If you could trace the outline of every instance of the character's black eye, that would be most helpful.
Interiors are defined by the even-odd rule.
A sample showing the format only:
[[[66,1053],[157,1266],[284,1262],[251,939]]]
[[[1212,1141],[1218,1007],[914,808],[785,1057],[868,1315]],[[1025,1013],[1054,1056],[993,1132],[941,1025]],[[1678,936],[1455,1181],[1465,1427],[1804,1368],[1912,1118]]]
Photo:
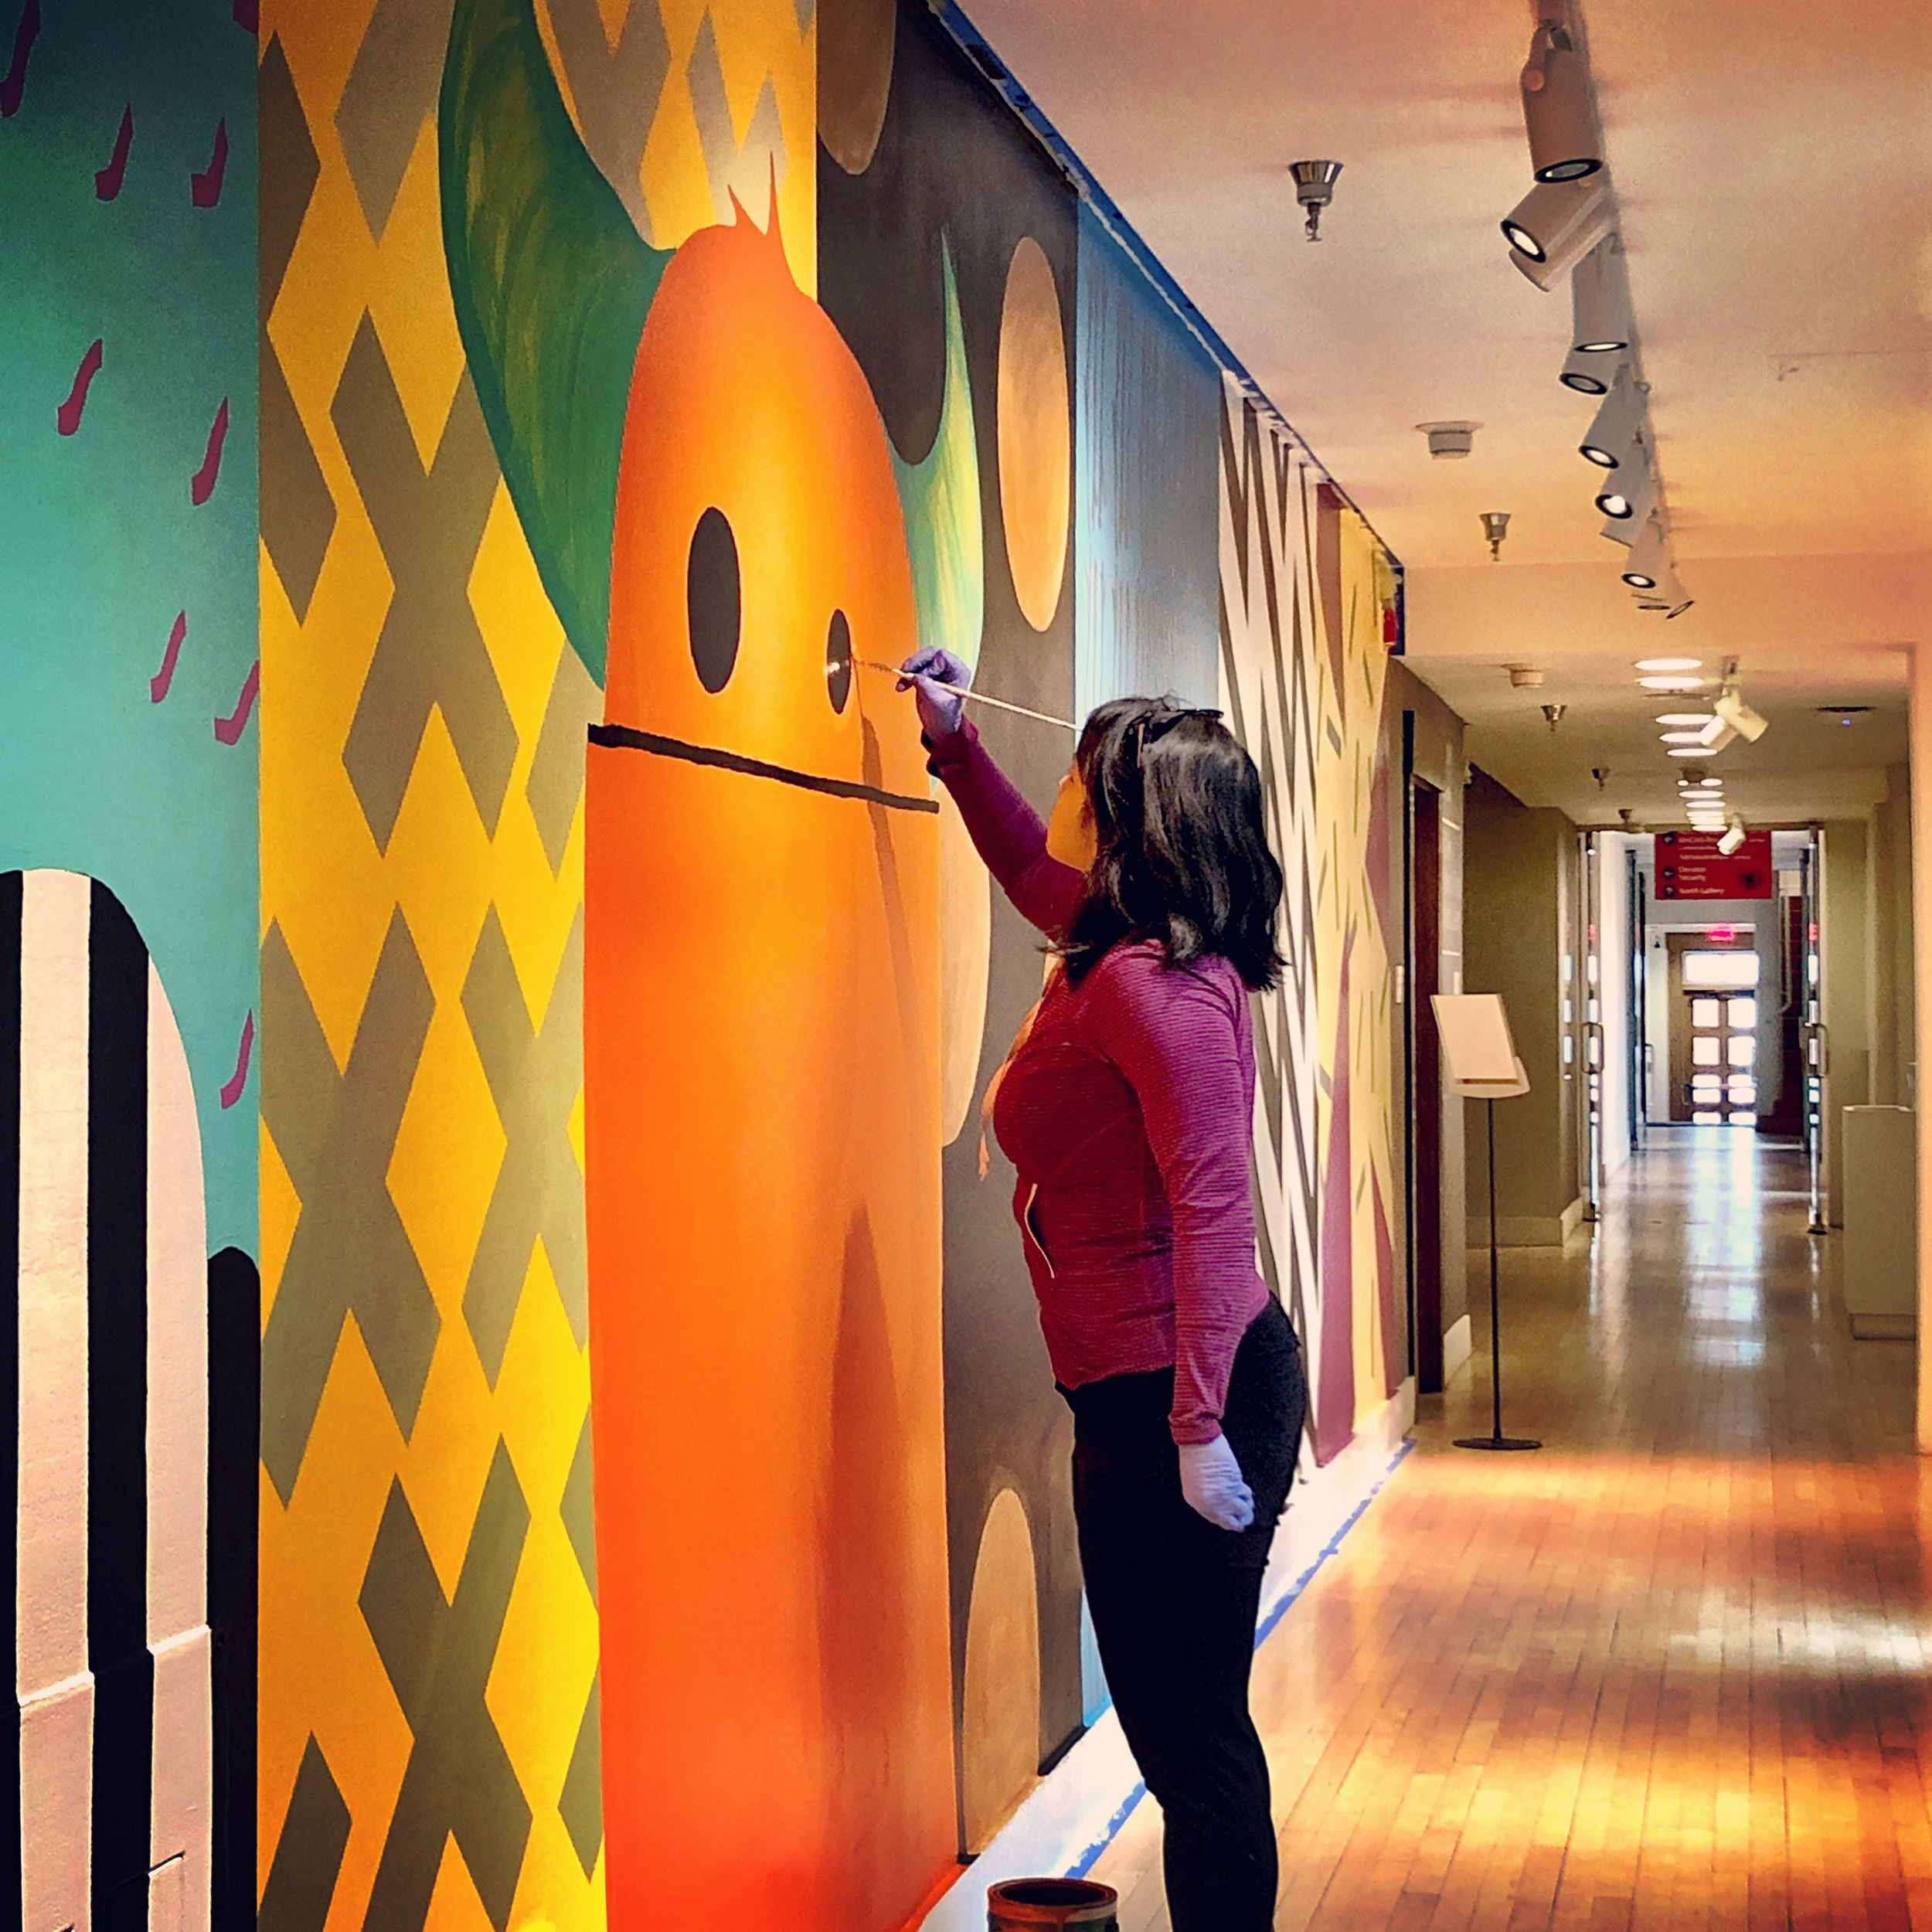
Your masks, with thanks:
[[[849,624],[843,611],[834,611],[828,628],[826,651],[825,672],[830,701],[835,713],[842,713],[848,701],[852,683],[852,654]]]
[[[689,645],[695,668],[703,688],[714,694],[723,690],[733,672],[740,643],[741,618],[740,580],[736,541],[730,523],[720,509],[708,508],[698,522],[691,542],[687,567],[687,607]]]

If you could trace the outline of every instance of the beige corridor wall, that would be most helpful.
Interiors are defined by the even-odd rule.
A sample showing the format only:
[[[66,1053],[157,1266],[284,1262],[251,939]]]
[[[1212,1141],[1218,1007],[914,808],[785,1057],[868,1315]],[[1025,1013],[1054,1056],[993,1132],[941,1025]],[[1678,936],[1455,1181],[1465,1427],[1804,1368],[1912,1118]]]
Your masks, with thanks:
[[[1828,820],[1824,825],[1820,925],[1824,1015],[1828,1045],[1827,1158],[1828,1219],[1833,1228],[1843,1226],[1842,1109],[1868,1104],[1874,1097],[1872,1090],[1875,961],[1870,823],[1865,819]]]
[[[1464,824],[1465,991],[1501,992],[1531,1085],[1529,1094],[1496,1104],[1498,1233],[1503,1245],[1554,1244],[1574,1222],[1578,1204],[1573,1119],[1562,1063],[1563,882],[1575,866],[1575,825],[1559,809],[1526,808],[1488,775],[1478,770],[1468,788]],[[1479,1103],[1467,1103],[1468,1240],[1481,1244],[1488,1235],[1483,1108]]]
[[[1888,769],[1888,797],[1873,809],[1872,850],[1874,917],[1874,1024],[1871,1097],[1876,1104],[1911,1105],[1914,1099],[1916,1049],[1913,1036],[1913,883],[1910,767],[1903,764]]]

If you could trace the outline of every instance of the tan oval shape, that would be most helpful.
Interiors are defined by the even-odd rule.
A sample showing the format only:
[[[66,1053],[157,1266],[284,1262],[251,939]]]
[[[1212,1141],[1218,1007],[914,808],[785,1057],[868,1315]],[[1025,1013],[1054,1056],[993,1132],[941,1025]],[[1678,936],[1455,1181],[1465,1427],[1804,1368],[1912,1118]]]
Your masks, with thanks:
[[[961,1747],[965,1836],[968,1851],[981,1851],[1036,1783],[1039,1748],[1039,1653],[1034,1557],[1028,1520],[1017,1494],[1009,1487],[996,1497],[984,1526],[975,1564],[967,1631]]]
[[[1070,518],[1070,414],[1066,347],[1060,301],[1052,268],[1039,243],[1028,236],[1015,248],[1005,283],[998,348],[997,403],[999,495],[1010,573],[1021,611],[1034,630],[1044,631],[1051,624],[1061,595]]]
[[[963,1129],[972,1111],[984,1039],[989,973],[992,907],[990,878],[949,793],[940,797],[940,1011],[941,1145],[950,1145]]]
[[[818,137],[838,165],[849,175],[862,175],[872,160],[888,108],[896,41],[896,0],[819,0],[817,15],[817,111]]]

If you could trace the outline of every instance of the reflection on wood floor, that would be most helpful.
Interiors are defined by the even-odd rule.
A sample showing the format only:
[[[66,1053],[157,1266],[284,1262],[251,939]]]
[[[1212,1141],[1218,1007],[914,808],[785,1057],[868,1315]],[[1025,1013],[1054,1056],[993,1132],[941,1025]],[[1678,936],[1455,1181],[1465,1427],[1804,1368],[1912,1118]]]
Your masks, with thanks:
[[[1505,1429],[1543,1437],[1540,1454],[1484,1457],[1448,1447],[1450,1437],[1488,1430],[1486,1270],[1471,1270],[1477,1353],[1447,1396],[1424,1402],[1414,1451],[1257,1657],[1255,1707],[1270,1747],[1282,1851],[1281,1932],[1481,1928],[1881,1928],[1932,1926],[1932,1709],[1926,1693],[1932,1625],[1921,1548],[1932,1536],[1932,1492],[1912,1446],[1913,1345],[1849,1338],[1835,1282],[1841,1236],[1808,1238],[1801,1156],[1727,1129],[1665,1132],[1614,1182],[1600,1228],[1556,1249],[1504,1254]],[[1094,1876],[1143,1869],[1158,1814],[1145,1803]],[[1168,1927],[1157,1870],[1124,1896],[1121,1932]]]

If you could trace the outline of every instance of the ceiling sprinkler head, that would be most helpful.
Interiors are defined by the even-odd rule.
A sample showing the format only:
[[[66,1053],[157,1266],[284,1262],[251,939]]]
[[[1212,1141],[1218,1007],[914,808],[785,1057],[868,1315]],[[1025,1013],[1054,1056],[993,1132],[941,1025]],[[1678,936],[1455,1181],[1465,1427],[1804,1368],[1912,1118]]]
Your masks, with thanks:
[[[1634,817],[1634,808],[1628,806],[1617,808],[1618,818],[1627,831],[1631,828]]]
[[[1544,704],[1541,708],[1553,734],[1556,732],[1566,709],[1566,706],[1560,702]]]
[[[1320,212],[1332,203],[1335,182],[1344,165],[1334,160],[1308,160],[1291,163],[1290,171],[1295,182],[1297,202],[1307,211],[1306,233],[1310,242],[1319,241]]]
[[[1607,781],[1611,774],[1609,767],[1593,767],[1591,774],[1600,791],[1607,790]]]
[[[1511,513],[1499,512],[1481,512],[1481,520],[1489,547],[1492,561],[1499,560],[1501,547],[1511,519]]]

